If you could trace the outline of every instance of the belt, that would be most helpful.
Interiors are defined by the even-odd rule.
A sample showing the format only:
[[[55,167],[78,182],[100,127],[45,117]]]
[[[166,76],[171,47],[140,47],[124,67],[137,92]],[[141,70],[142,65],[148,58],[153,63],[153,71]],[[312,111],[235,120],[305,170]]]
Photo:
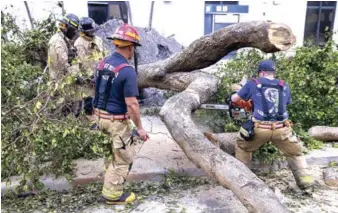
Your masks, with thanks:
[[[287,120],[283,122],[275,122],[265,123],[257,121],[255,122],[255,126],[256,128],[269,129],[273,130],[275,129],[279,129],[285,127],[290,127],[291,125],[290,121]]]
[[[111,120],[111,121],[118,120],[126,120],[130,118],[131,117],[125,114],[119,115],[114,115],[101,110],[95,109],[94,111],[95,115],[102,119]]]

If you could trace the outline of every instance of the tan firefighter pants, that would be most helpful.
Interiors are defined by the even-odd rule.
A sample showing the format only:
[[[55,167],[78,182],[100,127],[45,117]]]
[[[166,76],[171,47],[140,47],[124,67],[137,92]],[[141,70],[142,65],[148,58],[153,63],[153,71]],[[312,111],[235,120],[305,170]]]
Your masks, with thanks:
[[[131,120],[125,120],[121,121],[117,120],[113,121],[105,119],[98,118],[99,129],[110,135],[112,139],[112,143],[113,159],[109,164],[104,177],[104,183],[102,191],[102,195],[107,199],[118,199],[122,195],[123,191],[123,184],[131,168],[132,162],[136,154],[135,151],[135,146],[131,144],[132,140],[132,125],[133,125]]]
[[[298,185],[307,184],[309,181],[312,182],[312,177],[308,175],[307,171],[307,164],[304,156],[302,152],[303,148],[301,142],[292,132],[292,127],[285,127],[277,129],[266,129],[254,127],[255,135],[253,141],[246,141],[239,135],[237,136],[235,154],[237,159],[241,161],[249,167],[250,167],[252,156],[252,152],[259,149],[262,145],[270,141],[274,145],[286,156],[286,158]]]

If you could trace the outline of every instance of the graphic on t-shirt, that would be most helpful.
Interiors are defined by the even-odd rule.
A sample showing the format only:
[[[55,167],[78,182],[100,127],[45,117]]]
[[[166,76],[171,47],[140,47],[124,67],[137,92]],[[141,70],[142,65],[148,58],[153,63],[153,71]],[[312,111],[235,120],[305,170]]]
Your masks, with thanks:
[[[264,97],[270,102],[274,104],[272,106],[269,110],[269,113],[278,113],[279,97],[278,89],[274,88],[267,88],[264,93]]]

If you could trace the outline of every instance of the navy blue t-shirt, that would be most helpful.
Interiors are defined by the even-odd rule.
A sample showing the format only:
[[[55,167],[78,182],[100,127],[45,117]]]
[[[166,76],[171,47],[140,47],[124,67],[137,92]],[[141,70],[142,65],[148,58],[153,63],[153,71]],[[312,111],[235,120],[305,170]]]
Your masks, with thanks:
[[[97,108],[105,110],[112,114],[125,114],[127,111],[127,107],[125,101],[125,97],[136,97],[139,95],[137,83],[137,79],[135,70],[132,66],[128,66],[123,68],[115,75],[108,99],[107,103],[107,107],[108,108],[104,109],[103,102],[104,96],[103,98],[104,91],[107,85],[107,79],[101,79],[100,86],[100,94],[98,100],[98,104]],[[104,68],[111,70],[120,65],[121,64],[129,64],[126,58],[125,58],[120,54],[116,52],[109,56],[104,59]]]
[[[263,120],[263,114],[264,116],[262,98],[266,99],[268,104],[268,109],[270,114],[279,114],[278,108],[279,104],[279,90],[276,88],[270,88],[264,87],[262,88],[264,96],[264,98],[261,94],[257,85],[255,81],[252,80],[247,83],[239,90],[237,94],[243,99],[247,101],[252,98],[254,107],[253,117],[258,120]],[[285,105],[291,104],[291,95],[289,86],[286,83],[283,87],[283,113],[282,111],[283,116],[283,120],[287,120],[289,116]],[[266,78],[262,77],[257,79],[261,83],[259,84],[278,85],[279,83],[279,79],[273,79],[273,80]]]

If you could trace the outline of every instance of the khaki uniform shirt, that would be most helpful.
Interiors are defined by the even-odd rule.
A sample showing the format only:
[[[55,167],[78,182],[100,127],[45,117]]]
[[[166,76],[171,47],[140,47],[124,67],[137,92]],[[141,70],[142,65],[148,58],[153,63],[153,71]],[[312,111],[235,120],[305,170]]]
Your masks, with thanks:
[[[89,77],[93,75],[97,64],[105,55],[104,47],[103,46],[103,42],[101,38],[97,36],[94,36],[93,40],[91,41],[86,40],[85,38],[80,36],[75,42],[74,45],[76,47],[80,66],[81,71],[82,71],[85,76],[85,77]]]
[[[69,54],[71,50],[72,46],[68,38],[66,38],[64,34],[61,32],[57,32],[57,33],[53,35],[48,44],[48,64],[50,76],[52,80],[59,80],[64,77],[67,73],[73,72],[72,69],[71,65],[69,63]]]

